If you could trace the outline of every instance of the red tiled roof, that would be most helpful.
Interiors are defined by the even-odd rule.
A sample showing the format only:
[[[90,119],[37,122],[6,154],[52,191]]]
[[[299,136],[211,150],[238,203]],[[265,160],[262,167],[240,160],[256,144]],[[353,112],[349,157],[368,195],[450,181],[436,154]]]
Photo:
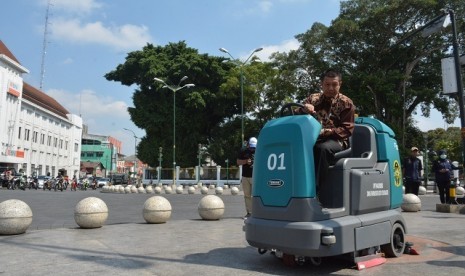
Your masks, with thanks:
[[[17,59],[6,46],[2,41],[1,39],[0,42],[0,54],[4,54],[5,55],[19,64],[21,63],[17,60]]]
[[[23,83],[23,98],[36,104],[62,117],[67,118],[66,114],[69,114],[68,110],[67,110],[60,104],[54,99],[43,92],[24,82]]]
[[[54,99],[43,92],[24,82],[23,83],[23,98],[32,102],[62,117],[67,118],[66,114],[70,113],[60,104]],[[19,64],[21,64],[12,53],[0,39],[0,53],[5,55]]]

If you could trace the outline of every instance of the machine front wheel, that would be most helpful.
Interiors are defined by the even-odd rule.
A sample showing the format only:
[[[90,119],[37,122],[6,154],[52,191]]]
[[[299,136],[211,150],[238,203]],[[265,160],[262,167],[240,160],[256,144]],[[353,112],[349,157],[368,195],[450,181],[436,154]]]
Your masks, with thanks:
[[[405,232],[404,228],[401,224],[397,223],[395,223],[392,228],[391,231],[390,243],[381,246],[381,250],[384,252],[387,257],[400,257],[403,253],[405,249]]]

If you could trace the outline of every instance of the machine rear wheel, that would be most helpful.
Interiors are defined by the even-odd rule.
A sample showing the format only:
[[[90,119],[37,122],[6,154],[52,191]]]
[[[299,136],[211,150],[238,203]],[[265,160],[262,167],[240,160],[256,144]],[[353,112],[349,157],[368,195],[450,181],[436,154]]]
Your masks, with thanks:
[[[381,250],[384,252],[387,257],[400,257],[403,253],[405,249],[405,232],[404,228],[401,224],[397,223],[395,223],[392,228],[391,231],[391,238],[390,236],[391,242],[387,244],[381,246]]]

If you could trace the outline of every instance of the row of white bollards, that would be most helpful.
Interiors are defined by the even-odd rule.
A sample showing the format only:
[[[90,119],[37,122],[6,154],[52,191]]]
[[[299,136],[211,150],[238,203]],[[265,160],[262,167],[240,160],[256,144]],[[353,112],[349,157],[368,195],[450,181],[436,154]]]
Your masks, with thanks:
[[[25,233],[32,223],[33,215],[31,208],[23,201],[15,199],[10,199],[0,203],[0,235],[15,235]],[[75,206],[74,215],[75,222],[82,228],[89,229],[102,227],[105,223],[108,217],[109,210],[106,204],[102,199],[95,197],[88,197],[83,199]],[[145,221],[151,224],[158,224],[167,222],[170,218],[172,209],[170,202],[165,198],[157,195],[147,199],[144,204],[142,214]],[[224,213],[225,207],[223,200],[219,197],[215,195],[206,195],[199,201],[198,208],[198,213],[203,220],[217,220],[221,219]]]
[[[130,185],[124,187],[121,185],[114,185],[110,186],[103,186],[101,192],[104,193],[120,193],[124,194],[135,193],[164,194],[174,194],[172,193],[181,194],[185,194],[187,189],[187,194],[195,194],[199,192],[204,195],[208,195],[212,189],[216,195],[221,195],[230,187],[216,187],[212,185],[209,188],[205,186],[199,186],[195,185],[193,186],[189,186],[186,190],[183,186],[178,186],[173,190],[171,186],[164,186],[158,185],[152,188],[152,185],[148,185],[146,188],[142,187],[137,188],[136,186]],[[231,187],[230,190],[231,195],[235,195],[239,194],[239,187]]]

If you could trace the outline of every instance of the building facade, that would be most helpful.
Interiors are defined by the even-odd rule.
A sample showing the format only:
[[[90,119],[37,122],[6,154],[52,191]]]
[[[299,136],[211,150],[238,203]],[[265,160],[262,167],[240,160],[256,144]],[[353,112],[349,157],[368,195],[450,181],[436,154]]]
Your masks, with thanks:
[[[109,176],[110,174],[119,172],[123,169],[118,167],[118,157],[121,153],[122,142],[113,137],[108,136],[83,133],[81,145],[82,145],[81,152],[81,157],[82,163],[87,162],[97,162],[101,163],[104,169],[101,171],[101,175],[96,176]]]
[[[22,75],[28,72],[4,44],[0,39],[0,162],[0,167],[10,167],[18,171],[22,170],[28,175],[44,175],[49,174],[55,177],[59,171],[65,172],[68,176],[78,175],[80,167],[80,159],[82,128],[82,118],[70,113],[53,98],[23,81]]]

